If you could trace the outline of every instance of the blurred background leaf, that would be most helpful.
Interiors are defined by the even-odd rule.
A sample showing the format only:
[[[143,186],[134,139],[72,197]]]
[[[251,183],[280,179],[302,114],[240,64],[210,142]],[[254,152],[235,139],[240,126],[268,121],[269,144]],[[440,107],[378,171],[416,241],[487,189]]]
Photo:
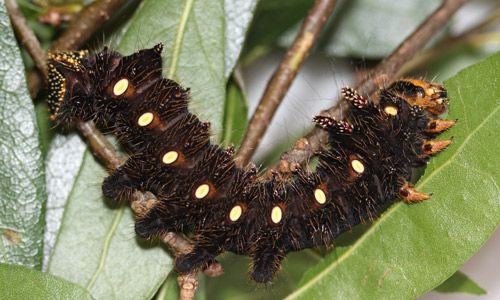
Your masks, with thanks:
[[[224,118],[224,122],[222,139],[222,143],[224,146],[235,145],[239,145],[245,133],[248,120],[247,121],[248,106],[246,97],[241,88],[234,79],[233,80],[229,80],[227,90]]]

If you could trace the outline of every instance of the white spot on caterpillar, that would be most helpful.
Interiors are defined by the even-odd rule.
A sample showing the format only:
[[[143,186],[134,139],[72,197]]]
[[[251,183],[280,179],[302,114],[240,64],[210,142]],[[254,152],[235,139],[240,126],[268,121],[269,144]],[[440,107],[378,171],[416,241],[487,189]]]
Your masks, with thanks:
[[[142,127],[147,126],[153,121],[154,117],[153,113],[149,112],[147,112],[143,114],[139,117],[137,124]]]
[[[170,151],[165,154],[164,154],[162,158],[162,162],[165,164],[171,164],[175,162],[178,158],[179,156],[178,152],[174,151]]]
[[[274,206],[271,212],[271,219],[273,223],[278,224],[282,219],[282,209],[278,206]]]
[[[240,218],[242,214],[242,207],[239,205],[235,205],[231,210],[229,214],[229,219],[233,222],[237,221]]]
[[[396,116],[398,113],[398,109],[394,106],[389,105],[384,108],[384,112],[387,114],[392,116]]]
[[[354,171],[359,174],[363,173],[365,169],[365,166],[359,160],[355,159],[351,161],[351,165]]]
[[[322,189],[318,188],[314,191],[314,196],[316,201],[320,204],[322,204],[326,203],[326,195]]]
[[[124,78],[123,78],[116,82],[113,88],[113,94],[116,96],[120,96],[125,93],[129,85],[129,83],[128,79]]]
[[[210,188],[208,184],[203,184],[199,186],[198,186],[196,190],[195,191],[195,196],[197,199],[201,199],[207,196],[210,190]]]

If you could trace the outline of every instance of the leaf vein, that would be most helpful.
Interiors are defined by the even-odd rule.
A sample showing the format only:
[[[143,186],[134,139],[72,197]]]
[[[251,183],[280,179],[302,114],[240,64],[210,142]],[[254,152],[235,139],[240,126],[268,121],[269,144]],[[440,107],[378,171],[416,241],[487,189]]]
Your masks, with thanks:
[[[105,263],[109,250],[111,244],[111,240],[115,232],[122,217],[124,212],[124,208],[122,206],[116,213],[113,219],[107,235],[105,239],[101,256],[99,262],[98,266],[86,287],[87,290],[90,291],[100,273],[101,273],[105,265]]]
[[[172,79],[175,74],[176,70],[179,59],[181,46],[183,39],[185,31],[186,24],[193,6],[193,0],[187,0],[186,5],[179,21],[179,26],[176,34],[176,38],[173,51],[168,77]]]

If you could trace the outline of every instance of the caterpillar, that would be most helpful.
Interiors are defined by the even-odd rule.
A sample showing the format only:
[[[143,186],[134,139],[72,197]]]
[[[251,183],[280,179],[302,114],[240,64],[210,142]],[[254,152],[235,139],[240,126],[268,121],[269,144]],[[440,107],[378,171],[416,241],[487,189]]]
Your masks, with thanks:
[[[188,233],[194,243],[191,252],[176,257],[175,267],[178,272],[185,273],[204,268],[220,254],[227,251],[251,257],[250,277],[258,283],[270,283],[288,252],[332,244],[337,236],[358,224],[375,218],[394,201],[417,202],[429,199],[430,195],[417,191],[409,182],[413,168],[425,165],[429,158],[447,147],[452,140],[435,140],[436,136],[454,125],[456,121],[438,118],[448,107],[447,91],[440,85],[417,79],[402,79],[379,91],[376,102],[366,99],[352,88],[342,88],[342,95],[351,107],[342,121],[321,115],[313,118],[315,124],[329,133],[328,146],[316,153],[319,161],[314,172],[299,168],[289,177],[272,176],[269,180],[259,178],[255,167],[240,168],[235,165],[233,148],[224,149],[210,142],[210,123],[202,121],[188,110],[189,90],[162,75],[162,44],[125,56],[106,48],[99,52],[91,54],[85,51],[54,53],[49,54],[48,103],[52,119],[59,125],[70,125],[77,121],[94,121],[98,127],[115,135],[130,156],[127,161],[103,181],[102,190],[105,197],[117,201],[128,198],[136,190],[153,193],[157,199],[148,202],[148,209],[136,216],[135,231],[140,237],[148,239],[170,232]]]

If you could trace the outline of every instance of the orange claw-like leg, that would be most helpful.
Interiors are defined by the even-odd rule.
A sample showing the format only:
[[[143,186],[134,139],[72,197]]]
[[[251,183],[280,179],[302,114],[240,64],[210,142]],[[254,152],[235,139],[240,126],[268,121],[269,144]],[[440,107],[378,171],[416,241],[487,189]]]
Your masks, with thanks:
[[[426,129],[426,132],[431,133],[440,133],[445,131],[452,127],[456,124],[456,120],[436,119],[434,119],[429,122]]]
[[[415,189],[413,185],[407,182],[403,186],[400,190],[399,193],[404,202],[410,203],[415,202],[419,202],[424,201],[430,199],[431,195],[426,193],[420,192]]]
[[[447,140],[433,140],[425,141],[422,146],[423,153],[427,155],[433,155],[438,153],[446,148],[452,143],[452,142],[451,138]]]

